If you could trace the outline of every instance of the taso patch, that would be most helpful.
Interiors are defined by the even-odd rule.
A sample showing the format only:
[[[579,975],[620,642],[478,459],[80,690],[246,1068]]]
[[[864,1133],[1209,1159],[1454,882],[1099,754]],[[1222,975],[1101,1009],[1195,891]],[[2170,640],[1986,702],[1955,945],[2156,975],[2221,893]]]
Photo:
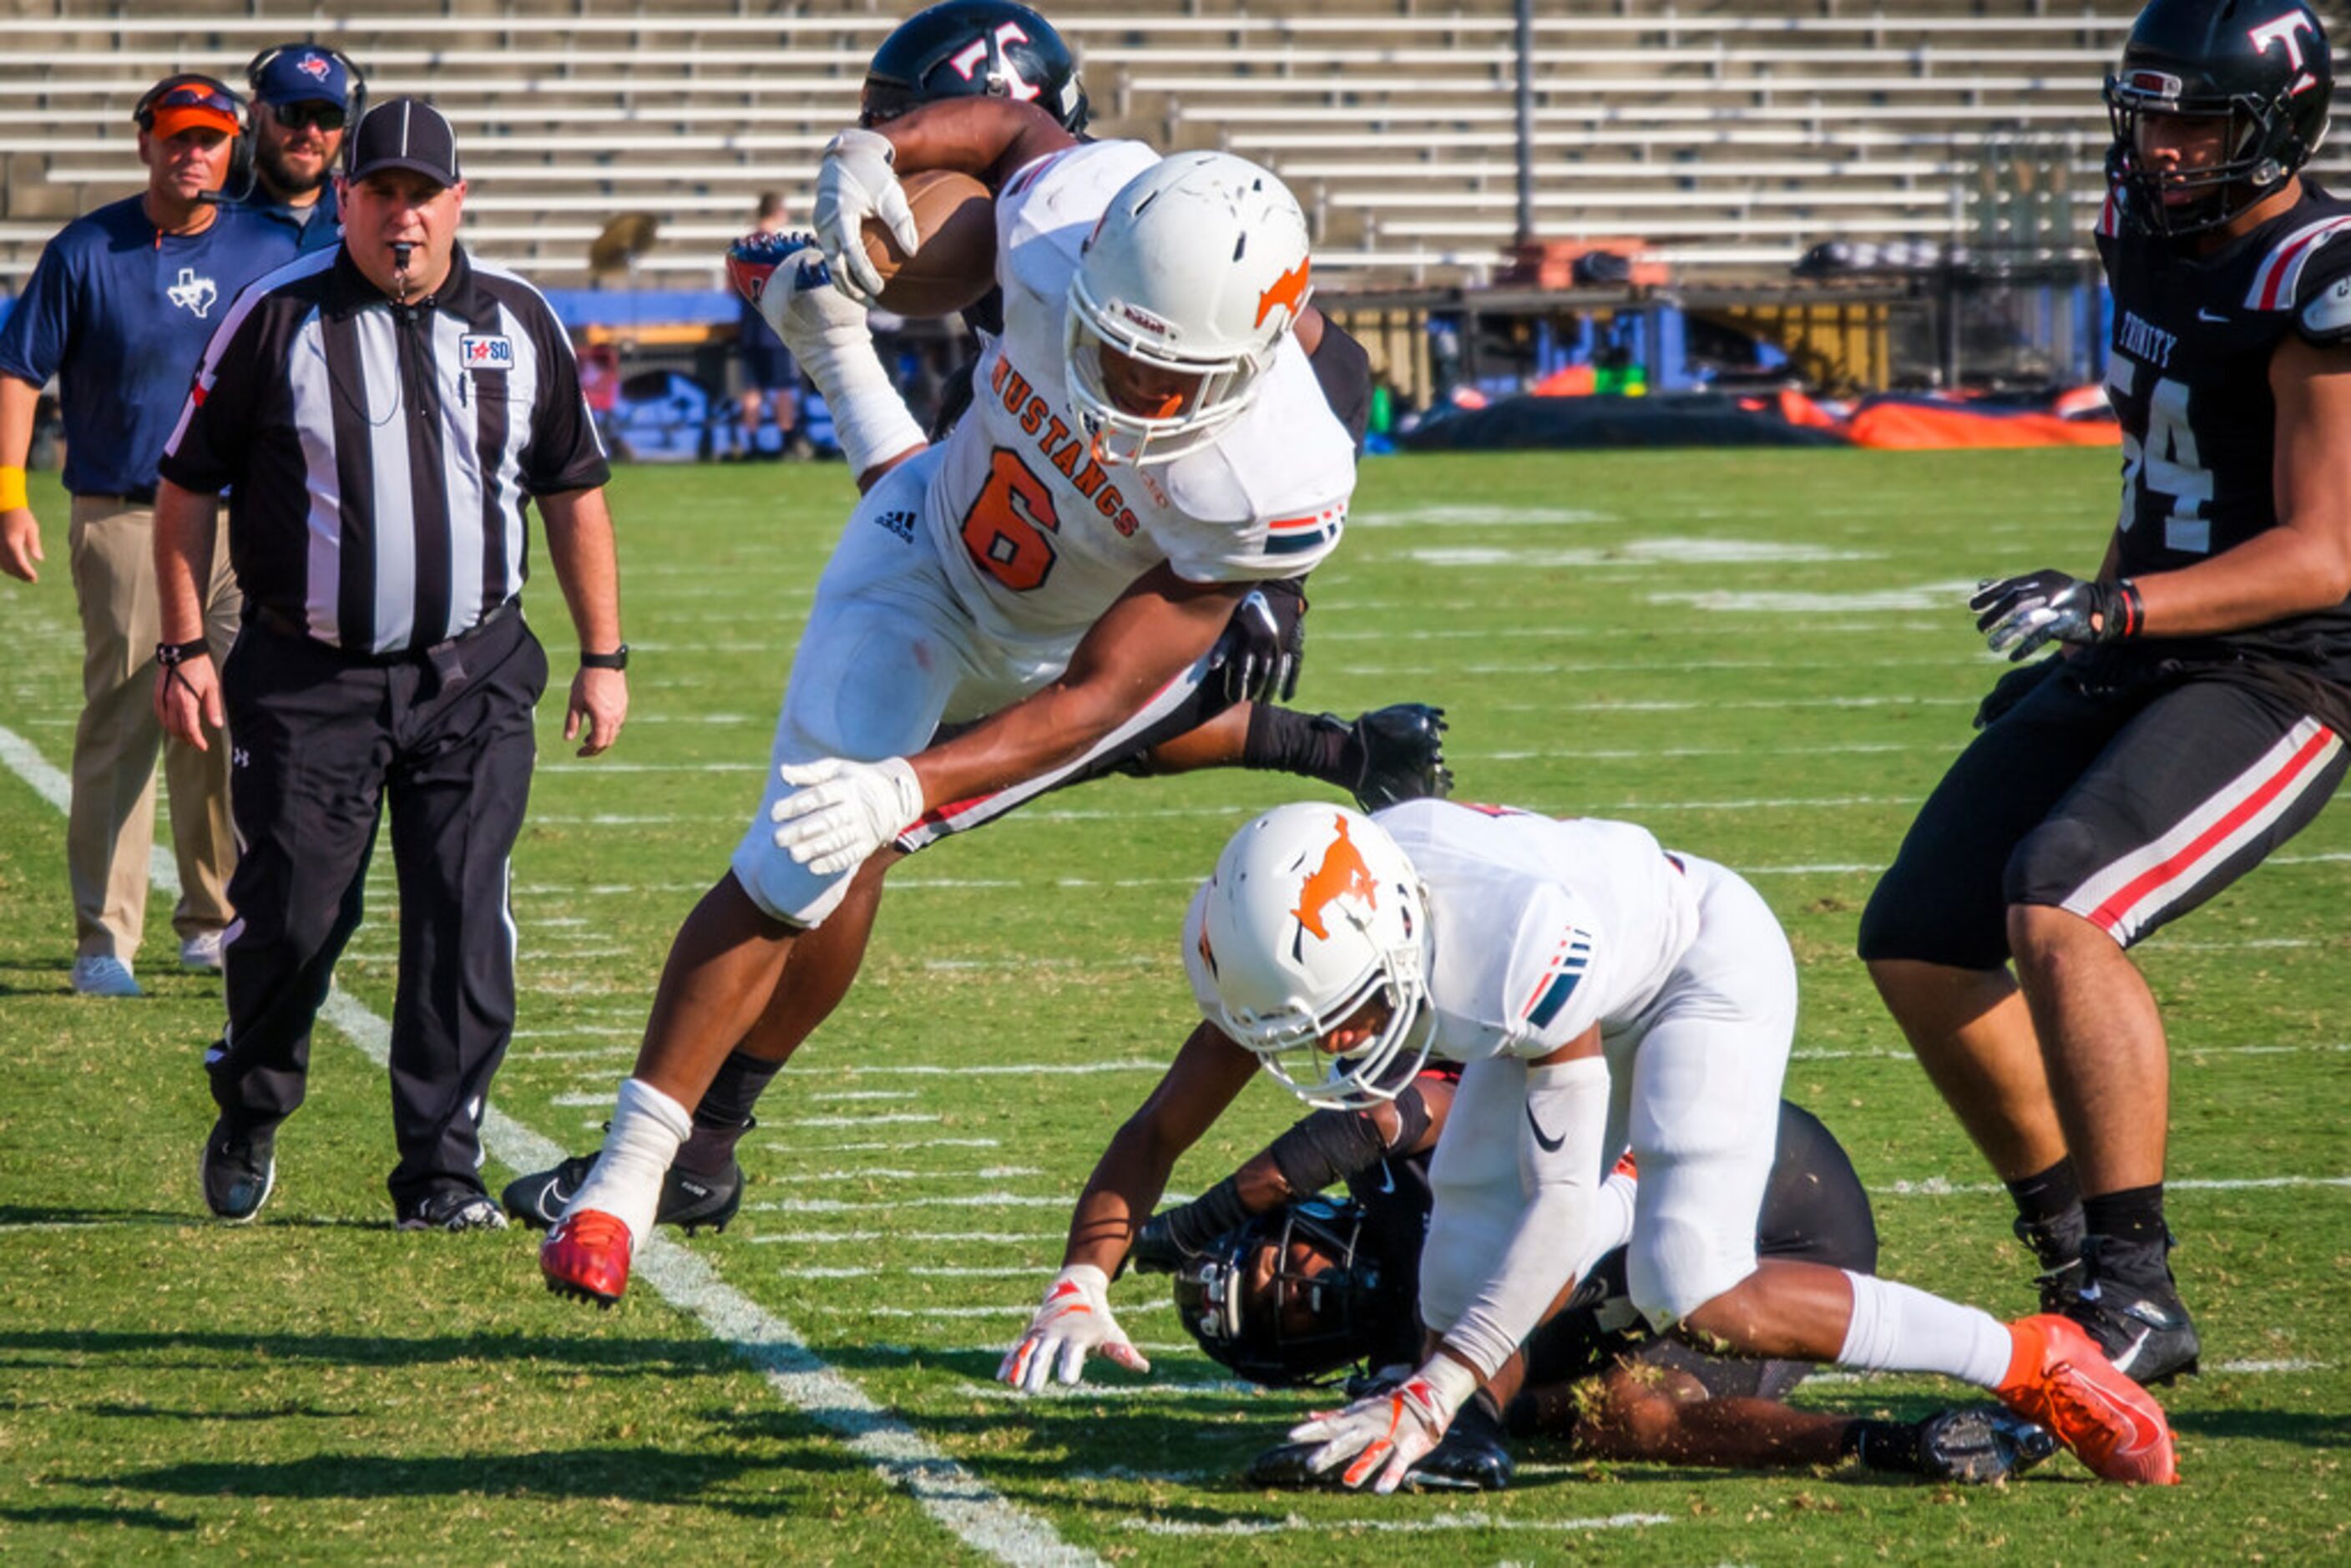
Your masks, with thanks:
[[[2315,339],[2327,339],[2351,334],[2351,275],[2336,279],[2330,288],[2307,301],[2300,312],[2300,326],[2305,334]]]
[[[463,369],[474,371],[511,371],[515,363],[513,346],[508,337],[467,334],[460,338],[460,362]]]

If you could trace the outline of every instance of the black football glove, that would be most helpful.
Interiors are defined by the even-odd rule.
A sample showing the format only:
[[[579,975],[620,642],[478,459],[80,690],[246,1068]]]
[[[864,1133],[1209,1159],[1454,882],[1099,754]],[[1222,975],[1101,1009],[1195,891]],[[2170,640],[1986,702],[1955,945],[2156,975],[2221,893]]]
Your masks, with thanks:
[[[2005,672],[1982,699],[1973,719],[1973,727],[1980,731],[2020,705],[2051,675],[2063,667],[2064,660],[2054,658],[2016,667]]]
[[[1221,675],[1224,703],[1286,701],[1294,695],[1301,666],[1304,634],[1302,594],[1298,614],[1290,621],[1287,636],[1265,589],[1252,589],[1237,608],[1211,657],[1211,679]],[[1273,590],[1295,591],[1292,584],[1275,584]]]
[[[2137,589],[2127,579],[2114,582],[2083,580],[2052,569],[2015,577],[1983,581],[1968,602],[1992,651],[2020,662],[2052,641],[2077,643],[2111,643],[2137,634],[2144,622],[2144,608]]]

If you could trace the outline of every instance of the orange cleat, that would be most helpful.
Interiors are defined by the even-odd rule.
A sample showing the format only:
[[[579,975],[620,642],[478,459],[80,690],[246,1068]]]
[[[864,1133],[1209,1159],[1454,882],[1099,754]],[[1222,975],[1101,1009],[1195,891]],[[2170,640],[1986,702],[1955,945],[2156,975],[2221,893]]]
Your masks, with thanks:
[[[1997,1395],[2011,1410],[2048,1428],[2092,1470],[2104,1479],[2157,1485],[2177,1484],[2179,1479],[2173,1437],[2161,1407],[2144,1389],[2113,1366],[2092,1339],[2072,1320],[2053,1313],[2025,1317],[2009,1326],[2015,1351]]]
[[[569,1214],[549,1230],[539,1249],[539,1264],[550,1291],[609,1308],[617,1303],[626,1290],[633,1246],[632,1235],[624,1222],[607,1212],[593,1209]]]

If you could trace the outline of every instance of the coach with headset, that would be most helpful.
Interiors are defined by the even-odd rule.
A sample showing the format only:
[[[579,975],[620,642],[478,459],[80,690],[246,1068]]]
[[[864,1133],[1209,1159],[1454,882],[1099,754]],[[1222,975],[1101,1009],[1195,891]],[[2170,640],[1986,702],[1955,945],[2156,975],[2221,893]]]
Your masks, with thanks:
[[[228,814],[226,758],[165,739],[151,706],[152,660],[160,632],[151,556],[158,462],[206,340],[245,286],[296,255],[292,232],[216,200],[223,184],[239,181],[247,155],[238,96],[214,78],[183,73],[164,78],[141,97],[133,112],[146,191],[79,217],[53,237],[0,330],[0,570],[31,583],[46,558],[25,472],[38,393],[53,375],[58,379],[67,445],[64,482],[72,498],[68,553],[84,634],[84,708],[74,741],[67,860],[78,934],[70,983],[79,994],[120,998],[141,994],[134,972],[148,897],[157,749],[163,748],[182,895],[173,915],[183,966],[216,969],[222,933],[232,915],[225,891],[235,855]],[[181,634],[226,646],[238,612],[235,589],[225,570],[201,580],[200,615]]]
[[[521,824],[535,759],[532,710],[548,680],[548,658],[519,612],[533,498],[581,650],[564,733],[594,756],[617,737],[627,706],[612,529],[601,488],[609,475],[563,327],[530,284],[471,259],[455,239],[465,192],[450,124],[423,100],[401,98],[371,108],[352,134],[340,193],[342,243],[301,257],[246,296],[212,340],[162,462],[154,543],[163,625],[154,702],[169,732],[199,746],[226,724],[241,857],[232,888],[240,916],[226,954],[227,1030],[206,1058],[219,1117],[203,1150],[206,1205],[225,1220],[250,1219],[274,1185],[276,1130],[304,1099],[309,1036],[339,954],[359,922],[365,869],[386,800],[402,907],[390,1062],[398,1162],[388,1182],[401,1228],[467,1230],[504,1226],[479,1177],[484,1103],[513,1029],[515,945],[508,858]],[[201,626],[198,586],[215,567],[215,496],[229,491],[228,553],[245,598],[242,631],[218,671]]]
[[[333,181],[348,128],[363,114],[366,99],[365,78],[353,62],[336,50],[306,41],[293,41],[259,51],[245,68],[252,103],[246,124],[252,146],[251,177],[235,197],[244,204],[293,232],[303,253],[333,246],[339,238],[340,214]]]

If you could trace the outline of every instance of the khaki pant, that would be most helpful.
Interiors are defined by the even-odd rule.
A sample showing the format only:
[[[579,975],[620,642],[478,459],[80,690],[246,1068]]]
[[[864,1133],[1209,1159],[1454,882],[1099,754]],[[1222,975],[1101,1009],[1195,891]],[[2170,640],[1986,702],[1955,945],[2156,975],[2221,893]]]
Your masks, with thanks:
[[[69,538],[70,567],[83,622],[85,705],[74,742],[67,858],[77,926],[77,954],[134,959],[141,939],[154,834],[156,754],[163,748],[175,853],[183,891],[172,922],[183,938],[225,926],[232,915],[225,891],[235,856],[227,801],[230,754],[225,737],[214,735],[205,752],[166,738],[154,715],[155,647],[161,637],[159,594],[152,557],[153,510],[118,497],[75,497]],[[219,662],[235,638],[241,601],[229,568],[224,523],[206,598],[206,635]]]

